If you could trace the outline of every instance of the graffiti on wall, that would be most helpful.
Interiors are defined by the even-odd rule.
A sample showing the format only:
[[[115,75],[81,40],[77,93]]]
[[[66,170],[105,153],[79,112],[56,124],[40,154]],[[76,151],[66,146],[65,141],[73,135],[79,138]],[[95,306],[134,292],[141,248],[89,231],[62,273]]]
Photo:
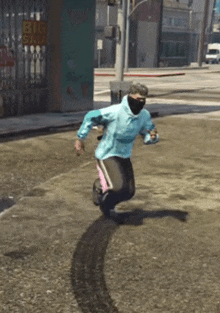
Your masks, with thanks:
[[[0,49],[0,67],[13,67],[15,64],[15,60],[13,56],[13,52],[5,46],[1,46]]]

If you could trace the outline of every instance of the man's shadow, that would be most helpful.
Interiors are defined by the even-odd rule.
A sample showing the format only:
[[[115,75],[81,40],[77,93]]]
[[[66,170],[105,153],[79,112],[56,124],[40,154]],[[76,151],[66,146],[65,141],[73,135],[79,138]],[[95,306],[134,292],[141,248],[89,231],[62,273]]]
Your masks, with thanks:
[[[188,212],[179,210],[162,209],[160,210],[146,210],[148,211],[141,209],[135,209],[129,212],[123,212],[115,214],[113,218],[114,221],[119,224],[128,225],[135,225],[137,226],[142,225],[145,218],[155,218],[153,219],[168,217],[172,217],[182,222],[186,222],[188,218]]]

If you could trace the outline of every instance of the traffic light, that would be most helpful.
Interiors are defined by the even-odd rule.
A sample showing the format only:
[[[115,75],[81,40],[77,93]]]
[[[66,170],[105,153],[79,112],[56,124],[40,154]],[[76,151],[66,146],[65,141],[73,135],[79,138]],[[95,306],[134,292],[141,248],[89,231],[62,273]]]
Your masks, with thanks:
[[[121,38],[121,33],[120,28],[117,24],[116,26],[109,25],[104,28],[104,34],[105,38],[113,40],[116,40],[116,42],[119,42]]]
[[[108,6],[113,6],[117,5],[117,0],[108,0]]]
[[[106,26],[104,30],[104,32],[105,38],[112,39],[114,39],[116,35],[116,27],[114,26]]]

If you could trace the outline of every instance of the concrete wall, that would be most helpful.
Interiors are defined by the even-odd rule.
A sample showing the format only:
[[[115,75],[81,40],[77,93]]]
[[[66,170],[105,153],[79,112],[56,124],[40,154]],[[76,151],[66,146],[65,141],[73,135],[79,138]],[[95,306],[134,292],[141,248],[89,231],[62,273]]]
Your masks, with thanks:
[[[137,44],[138,48],[137,59],[137,67],[142,67],[151,68],[156,66],[157,60],[157,40],[154,40],[157,38],[158,32],[158,23],[149,22],[145,21],[140,21],[138,24]]]
[[[95,0],[82,0],[78,2],[70,0],[50,0],[49,21],[49,56],[50,60],[49,65],[49,111],[60,111],[64,112],[71,111],[79,111],[93,109],[93,77],[94,53],[95,31]]]
[[[137,20],[137,67],[146,67],[150,68],[158,66],[157,65],[158,54],[159,36],[160,19],[161,15],[160,13],[161,7],[161,0],[150,0],[144,3],[140,0],[135,2],[140,4],[137,8],[134,18],[138,19]]]

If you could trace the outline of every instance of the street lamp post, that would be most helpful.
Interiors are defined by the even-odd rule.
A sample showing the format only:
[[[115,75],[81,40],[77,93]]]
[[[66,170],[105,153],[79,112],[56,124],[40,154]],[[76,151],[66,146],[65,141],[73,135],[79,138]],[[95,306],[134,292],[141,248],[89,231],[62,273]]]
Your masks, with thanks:
[[[117,22],[119,29],[119,37],[116,46],[116,65],[115,63],[116,79],[118,81],[123,81],[124,73],[124,63],[125,47],[125,43],[126,23],[126,4],[127,0],[120,0],[120,2],[118,6],[118,24]]]
[[[116,50],[115,74],[116,81],[110,82],[111,98],[111,104],[118,103],[120,102],[124,94],[126,94],[132,82],[124,82],[124,69],[128,69],[128,63],[129,41],[129,20],[134,11],[143,3],[149,0],[143,0],[133,7],[132,11],[130,13],[130,0],[119,0],[118,7],[118,20],[117,24],[118,24],[119,35],[117,39]],[[126,43],[126,55],[125,52],[125,41]]]
[[[124,79],[124,73],[125,51],[125,45],[126,23],[126,8],[127,0],[119,0],[118,9],[118,29],[116,49],[115,76],[116,80],[110,82],[111,98],[111,104],[113,104],[120,103],[124,95],[128,93],[129,88],[131,84],[131,82],[127,82],[123,81]]]
[[[130,24],[130,17],[129,19],[130,11],[130,0],[127,0],[127,10],[126,27],[126,33],[125,50],[125,66],[124,70],[127,71],[128,71],[129,57],[129,40]]]
[[[125,52],[125,71],[128,71],[129,55],[129,38],[130,32],[129,34],[130,25],[130,21],[131,15],[135,12],[138,7],[144,3],[150,1],[148,0],[143,0],[136,5],[134,6],[133,4],[133,8],[130,12],[130,0],[127,0],[127,7],[126,26],[126,33]],[[163,0],[161,0],[160,12],[160,16],[159,35],[159,40],[160,42],[161,35],[162,17],[163,4]],[[158,56],[157,62],[157,67],[159,62],[159,58]],[[159,56],[159,43],[158,45],[158,54]]]
[[[135,6],[134,7],[130,13],[130,0],[119,0],[118,13],[118,24],[120,31],[120,39],[117,43],[116,50],[116,62],[115,66],[116,74],[116,80],[121,81],[123,81],[124,71],[124,66],[127,70],[128,69],[128,65],[129,45],[129,28],[130,18],[131,16],[138,7],[142,4],[149,1],[150,0],[143,0],[140,2]],[[126,43],[126,49],[125,46],[125,41]]]

